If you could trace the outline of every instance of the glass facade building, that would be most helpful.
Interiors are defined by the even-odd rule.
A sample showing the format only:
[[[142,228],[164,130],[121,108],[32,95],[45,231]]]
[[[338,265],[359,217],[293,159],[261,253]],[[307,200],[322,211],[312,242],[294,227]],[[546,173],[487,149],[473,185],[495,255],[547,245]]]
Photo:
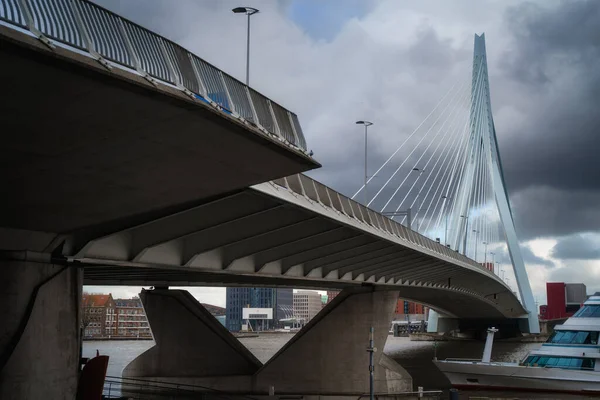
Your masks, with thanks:
[[[242,309],[246,307],[267,308],[272,308],[273,312],[274,320],[264,321],[266,329],[273,329],[279,327],[278,320],[292,317],[293,301],[293,289],[283,288],[256,288],[237,287],[226,289],[226,327],[231,331],[240,331],[243,323],[242,313]],[[259,320],[251,321],[252,325],[255,330]]]

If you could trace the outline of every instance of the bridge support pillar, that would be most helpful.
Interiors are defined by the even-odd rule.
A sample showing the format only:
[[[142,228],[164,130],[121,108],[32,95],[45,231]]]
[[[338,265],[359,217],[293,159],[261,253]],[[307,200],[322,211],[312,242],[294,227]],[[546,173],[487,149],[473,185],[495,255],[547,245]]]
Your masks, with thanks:
[[[80,353],[80,307],[82,283],[82,271],[76,268],[39,262],[4,260],[0,260],[0,280],[3,288],[0,292],[0,314],[2,318],[0,325],[0,399],[75,399],[77,387]]]
[[[149,386],[145,388],[125,387],[123,392],[132,395],[143,392],[155,394],[161,391],[166,395],[171,389],[165,388],[165,384],[188,385],[219,390],[234,394],[267,395],[273,387],[276,394],[318,394],[356,397],[369,392],[369,331],[372,326],[375,331],[374,383],[376,393],[394,393],[412,390],[412,379],[402,367],[383,354],[383,350],[398,297],[398,291],[375,291],[370,286],[343,291],[315,317],[263,366],[250,352],[186,291],[162,289],[143,291],[140,295],[156,342],[155,346],[139,356],[126,367],[123,373],[124,377],[160,382],[163,388]]]
[[[374,360],[374,384],[376,393],[394,393],[412,390],[412,380],[403,368],[383,354],[383,349],[387,340],[390,325],[399,294],[399,291],[375,291],[367,286],[359,289],[344,290],[283,347],[256,375],[254,391],[258,393],[268,392],[269,387],[274,387],[276,393],[302,394],[307,393],[355,395],[369,393],[369,354],[367,350],[370,327],[374,328],[374,341],[376,349]]]
[[[156,345],[140,355],[123,370],[123,377],[171,382],[210,387],[221,390],[248,392],[251,386],[251,376],[263,365],[240,342],[187,291],[183,290],[156,289],[142,291],[140,295],[155,341]]]

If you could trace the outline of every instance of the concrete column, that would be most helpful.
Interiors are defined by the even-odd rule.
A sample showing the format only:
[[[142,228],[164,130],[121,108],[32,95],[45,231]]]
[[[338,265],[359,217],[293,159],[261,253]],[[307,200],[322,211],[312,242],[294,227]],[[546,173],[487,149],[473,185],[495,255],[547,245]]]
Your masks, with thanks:
[[[250,378],[262,365],[259,361],[188,292],[184,290],[155,289],[148,291],[143,291],[140,295],[155,341],[156,345],[139,356],[126,367],[123,373],[123,377],[158,378],[175,382],[174,378],[187,378],[181,382],[203,385],[213,381],[199,378],[222,376],[246,376],[244,389],[248,391]],[[221,389],[237,390],[230,382]]]
[[[377,351],[374,358],[375,370],[375,393],[393,393],[412,389],[412,380],[405,370],[392,360],[382,355],[399,294],[399,291],[375,291],[367,286],[363,288],[343,291],[320,313],[280,350],[255,376],[254,393],[266,393],[272,385],[276,394],[306,393],[355,395],[369,393],[369,355],[367,351],[370,326],[375,328],[374,340]]]
[[[0,313],[2,320],[0,324],[0,399],[75,399],[78,379],[80,334],[80,308],[82,281],[82,272],[77,268],[34,262],[0,260],[0,280],[3,288],[0,292]]]

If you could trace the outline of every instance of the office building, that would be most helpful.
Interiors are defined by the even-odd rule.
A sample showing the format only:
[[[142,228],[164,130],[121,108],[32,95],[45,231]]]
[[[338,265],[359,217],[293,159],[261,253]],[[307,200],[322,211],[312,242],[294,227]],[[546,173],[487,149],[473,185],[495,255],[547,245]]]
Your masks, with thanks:
[[[293,301],[294,317],[303,321],[304,324],[308,323],[322,308],[321,299],[321,295],[315,291],[299,291],[293,294]]]
[[[293,289],[283,288],[256,288],[237,287],[226,289],[226,327],[231,331],[237,332],[241,330],[244,321],[242,309],[247,307],[258,308],[271,308],[273,311],[274,318],[267,323],[265,329],[274,329],[279,327],[279,320],[289,318],[293,315]],[[256,321],[249,321],[253,329],[257,328]]]

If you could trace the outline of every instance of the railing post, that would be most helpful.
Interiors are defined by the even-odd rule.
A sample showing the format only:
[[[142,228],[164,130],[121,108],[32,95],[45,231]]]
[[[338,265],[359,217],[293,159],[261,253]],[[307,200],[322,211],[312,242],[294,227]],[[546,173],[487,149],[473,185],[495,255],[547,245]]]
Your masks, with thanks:
[[[302,150],[306,151],[306,149],[303,149],[301,146],[301,141],[300,141],[298,133],[297,133],[295,125],[290,113],[289,110],[285,109],[285,111],[289,120],[291,128],[292,128],[292,132],[295,138],[295,142],[297,147],[302,149]]]
[[[258,118],[258,115],[255,108],[254,103],[251,96],[249,87],[245,85],[244,84],[244,89],[248,98],[250,106],[253,116],[253,118],[257,127],[262,128]]]
[[[53,42],[48,38],[40,31],[35,27],[35,22],[29,7],[27,0],[18,0],[29,31],[33,33],[38,39],[53,51],[56,47]]]
[[[117,19],[118,23],[117,25],[121,32],[125,46],[126,46],[129,53],[135,69],[140,75],[153,85],[157,86],[156,81],[142,68],[140,60],[134,50],[121,18],[119,16]]]
[[[112,70],[113,67],[97,52],[94,44],[90,37],[89,33],[83,22],[79,9],[76,3],[78,0],[71,0],[69,3],[71,9],[74,16],[75,23],[77,26],[88,51],[98,62],[108,70]]]
[[[284,141],[287,141],[283,136],[281,133],[276,117],[274,113],[270,99],[266,98],[266,100],[270,114],[272,118],[275,132],[274,132],[278,137]]]
[[[170,70],[170,73],[177,88],[179,89],[189,97],[194,98],[193,92],[186,88],[183,83],[181,79],[171,58],[170,58],[165,46],[165,39],[160,38],[159,42],[160,44],[161,50]]]
[[[227,99],[230,106],[231,111],[236,117],[240,117],[240,113],[236,110],[236,106],[232,100],[230,93],[224,78],[221,70],[218,70],[218,75],[220,76]]]
[[[208,92],[206,87],[203,81],[200,73],[191,53],[188,52],[188,57],[190,61],[193,71],[199,84],[200,88],[202,92],[201,94],[207,101],[212,102],[212,101],[208,96]]]

